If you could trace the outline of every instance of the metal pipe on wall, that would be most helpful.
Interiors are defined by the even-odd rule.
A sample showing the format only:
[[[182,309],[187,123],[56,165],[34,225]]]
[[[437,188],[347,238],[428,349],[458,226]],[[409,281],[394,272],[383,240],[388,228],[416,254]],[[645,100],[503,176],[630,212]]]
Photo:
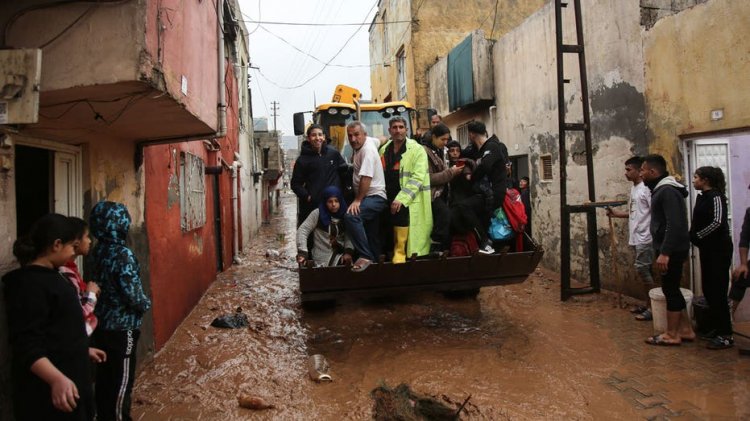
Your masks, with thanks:
[[[227,118],[225,68],[225,57],[224,34],[223,29],[224,23],[223,10],[224,0],[219,0],[216,5],[217,23],[218,55],[218,92],[217,117],[218,117],[216,137],[222,137],[226,135]]]

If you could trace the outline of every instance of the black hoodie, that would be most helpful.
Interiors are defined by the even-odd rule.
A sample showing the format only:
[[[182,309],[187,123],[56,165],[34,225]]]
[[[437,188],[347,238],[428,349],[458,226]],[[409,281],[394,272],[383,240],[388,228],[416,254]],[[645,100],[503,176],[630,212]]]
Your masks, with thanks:
[[[671,176],[664,175],[659,179],[645,184],[652,190],[651,205],[651,218],[650,229],[653,240],[653,246],[656,253],[670,256],[676,253],[687,253],[690,245],[687,216],[687,207],[684,199],[688,196],[688,190]]]
[[[300,203],[300,223],[308,215],[311,210],[317,208],[320,202],[320,195],[327,186],[335,186],[342,190],[341,175],[347,171],[346,163],[340,153],[334,148],[326,144],[322,146],[320,154],[316,153],[309,141],[304,141],[301,146],[300,155],[295,162],[291,180],[291,187],[299,199]],[[312,198],[311,202],[307,202],[308,194]]]

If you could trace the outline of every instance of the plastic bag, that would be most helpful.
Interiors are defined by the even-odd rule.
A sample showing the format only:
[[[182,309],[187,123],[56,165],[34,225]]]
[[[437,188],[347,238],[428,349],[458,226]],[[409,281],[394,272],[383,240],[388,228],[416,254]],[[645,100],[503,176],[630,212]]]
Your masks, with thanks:
[[[514,232],[502,207],[495,210],[491,219],[488,234],[491,240],[496,241],[506,241],[512,239],[514,235]]]

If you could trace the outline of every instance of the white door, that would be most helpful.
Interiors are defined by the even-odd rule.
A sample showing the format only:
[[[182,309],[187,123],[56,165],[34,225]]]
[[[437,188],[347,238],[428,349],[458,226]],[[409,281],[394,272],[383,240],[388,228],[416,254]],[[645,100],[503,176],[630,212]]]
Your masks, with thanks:
[[[54,212],[69,216],[73,216],[82,217],[83,213],[82,205],[80,175],[79,160],[77,154],[66,152],[54,151],[54,195],[53,199],[54,207]]]
[[[685,181],[690,192],[690,199],[688,212],[691,220],[692,216],[692,210],[695,204],[697,198],[698,192],[692,185],[692,178],[696,169],[705,166],[719,167],[725,175],[726,183],[727,181],[726,191],[731,192],[730,152],[729,139],[725,138],[712,138],[710,139],[701,139],[693,140],[688,143],[688,171],[685,175]],[[700,274],[699,253],[697,247],[691,247],[691,260],[690,264],[691,270],[692,288],[696,295],[702,295],[701,278]],[[732,226],[732,220],[731,195],[727,193],[728,205],[728,215],[730,230]]]

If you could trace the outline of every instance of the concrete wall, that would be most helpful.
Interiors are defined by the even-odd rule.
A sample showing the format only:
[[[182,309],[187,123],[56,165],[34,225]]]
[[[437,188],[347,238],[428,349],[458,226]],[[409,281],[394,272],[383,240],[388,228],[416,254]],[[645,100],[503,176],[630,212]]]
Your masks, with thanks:
[[[495,86],[497,109],[497,134],[515,154],[529,153],[534,215],[534,232],[547,251],[544,265],[558,270],[560,261],[559,215],[559,174],[555,45],[554,6],[551,2],[517,28],[498,40],[493,52],[495,67]],[[623,160],[632,155],[646,152],[646,132],[641,43],[640,10],[637,3],[613,0],[583,1],[584,28],[587,52],[595,179],[598,200],[628,197],[629,187],[622,174]],[[582,137],[571,136],[568,141],[568,204],[583,203],[587,198],[585,157]],[[574,217],[571,226],[572,269],[575,276],[588,279],[585,222],[584,217]],[[566,77],[573,79],[573,87],[566,90],[569,122],[581,121],[580,88],[577,63],[569,56],[565,68]],[[600,214],[598,234],[601,247],[602,273],[609,273],[609,246],[607,219]],[[540,164],[539,155],[552,154],[555,178],[550,182],[540,181]],[[632,257],[623,245],[617,254],[620,267],[627,268],[625,276],[631,276]],[[627,238],[626,225],[620,223],[616,234],[621,238]],[[605,287],[614,288],[616,280],[605,276],[603,280]],[[572,8],[568,9],[564,21],[573,23]],[[572,26],[568,25],[565,33],[574,34]],[[565,41],[573,44],[568,34]]]
[[[78,23],[43,50],[41,87],[44,92],[86,85],[107,84],[138,79],[140,52],[144,47],[144,37],[141,22],[143,18],[142,8],[146,0],[140,0],[112,5],[94,5],[78,3],[29,11],[21,16],[11,25],[6,42],[11,47],[38,47],[49,41],[83,13],[91,9]],[[10,16],[33,2],[7,2],[0,11],[9,13],[1,16]]]
[[[750,30],[750,8],[744,0],[713,0],[665,18],[658,22],[643,36],[648,120],[653,143],[649,146],[650,151],[671,157],[670,168],[681,174],[682,163],[681,146],[678,137],[696,133],[717,131],[750,126],[750,98],[747,94],[750,89]],[[724,119],[717,121],[711,121],[710,112],[714,109],[724,109]]]

